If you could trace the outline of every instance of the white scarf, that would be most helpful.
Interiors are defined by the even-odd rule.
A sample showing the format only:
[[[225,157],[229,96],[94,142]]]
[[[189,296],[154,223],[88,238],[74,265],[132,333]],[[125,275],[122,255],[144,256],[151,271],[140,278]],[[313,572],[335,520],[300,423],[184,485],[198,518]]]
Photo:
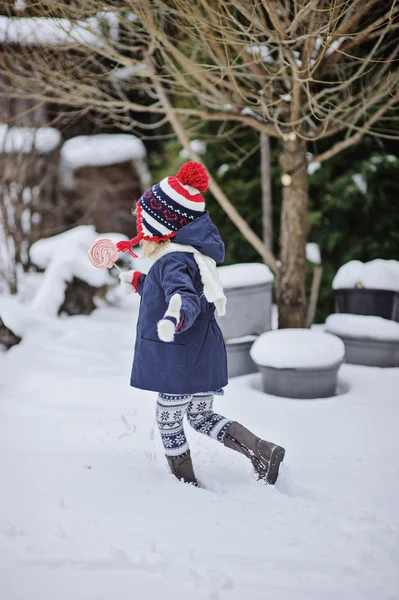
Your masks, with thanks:
[[[174,252],[183,252],[192,253],[195,260],[198,266],[204,290],[204,295],[208,302],[215,304],[218,316],[223,316],[226,312],[226,304],[227,300],[217,271],[216,262],[211,258],[201,253],[191,245],[185,245],[174,243],[168,243],[159,252],[156,257],[156,260],[167,254]]]

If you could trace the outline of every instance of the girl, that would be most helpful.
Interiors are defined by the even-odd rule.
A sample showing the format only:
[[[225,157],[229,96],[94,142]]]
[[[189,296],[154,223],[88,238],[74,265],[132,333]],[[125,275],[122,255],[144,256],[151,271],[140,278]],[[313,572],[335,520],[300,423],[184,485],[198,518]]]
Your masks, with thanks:
[[[226,301],[215,265],[224,261],[224,246],[219,233],[205,210],[205,201],[201,194],[207,190],[209,177],[204,167],[198,163],[189,161],[182,166],[175,177],[167,177],[144,193],[136,205],[138,235],[130,241],[117,244],[119,251],[128,251],[132,254],[131,247],[141,243],[146,257],[154,258],[155,262],[147,275],[137,271],[120,273],[121,284],[126,292],[138,292],[141,298],[131,382],[132,387],[158,392],[156,417],[167,460],[172,473],[180,480],[198,486],[183,425],[184,414],[195,430],[216,440],[248,457],[260,479],[270,484],[275,484],[285,451],[282,447],[258,438],[243,426],[213,411],[214,394],[223,394],[222,388],[228,383],[226,352],[223,337],[215,318],[215,310],[220,315],[224,314]]]

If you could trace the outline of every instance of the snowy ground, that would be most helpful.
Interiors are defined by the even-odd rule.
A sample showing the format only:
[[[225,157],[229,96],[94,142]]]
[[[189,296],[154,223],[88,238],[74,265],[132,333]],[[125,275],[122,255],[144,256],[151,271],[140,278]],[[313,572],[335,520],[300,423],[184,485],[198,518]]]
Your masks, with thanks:
[[[217,409],[287,448],[286,463],[275,489],[256,482],[246,459],[189,430],[196,471],[205,489],[196,489],[179,483],[167,471],[154,420],[154,395],[128,388],[136,307],[121,309],[103,308],[90,317],[78,317],[44,322],[28,333],[21,345],[0,356],[0,596],[2,600],[181,600],[239,600],[243,598],[281,600],[398,600],[399,572],[398,500],[399,496],[399,370],[343,366],[340,375],[340,395],[333,399],[316,401],[285,400],[261,394],[259,375],[232,380],[224,397],[217,400]]]

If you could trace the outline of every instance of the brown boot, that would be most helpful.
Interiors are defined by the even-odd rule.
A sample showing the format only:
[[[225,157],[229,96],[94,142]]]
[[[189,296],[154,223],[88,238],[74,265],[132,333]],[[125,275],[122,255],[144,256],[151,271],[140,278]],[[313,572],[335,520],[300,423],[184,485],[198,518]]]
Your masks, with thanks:
[[[198,488],[198,483],[194,474],[190,451],[187,454],[181,457],[173,458],[175,457],[167,457],[167,461],[169,465],[171,472],[180,480],[184,482],[192,485]]]
[[[265,441],[257,437],[247,429],[238,423],[234,421],[227,430],[224,440],[224,445],[232,449],[245,455],[251,460],[252,464],[260,479],[264,479],[269,484],[273,485],[276,481],[278,477],[280,464],[284,459],[285,451],[281,446]]]

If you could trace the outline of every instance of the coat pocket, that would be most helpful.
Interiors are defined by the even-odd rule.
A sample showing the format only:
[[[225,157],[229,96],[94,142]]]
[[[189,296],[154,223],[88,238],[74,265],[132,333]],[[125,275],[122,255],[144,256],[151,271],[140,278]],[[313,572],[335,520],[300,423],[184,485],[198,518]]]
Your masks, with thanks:
[[[171,389],[173,393],[179,393],[175,390],[181,390],[181,394],[185,392],[186,383],[187,361],[186,345],[151,340],[141,337],[138,361],[138,366],[141,373],[141,378],[152,383],[152,388],[158,391],[168,393]]]

